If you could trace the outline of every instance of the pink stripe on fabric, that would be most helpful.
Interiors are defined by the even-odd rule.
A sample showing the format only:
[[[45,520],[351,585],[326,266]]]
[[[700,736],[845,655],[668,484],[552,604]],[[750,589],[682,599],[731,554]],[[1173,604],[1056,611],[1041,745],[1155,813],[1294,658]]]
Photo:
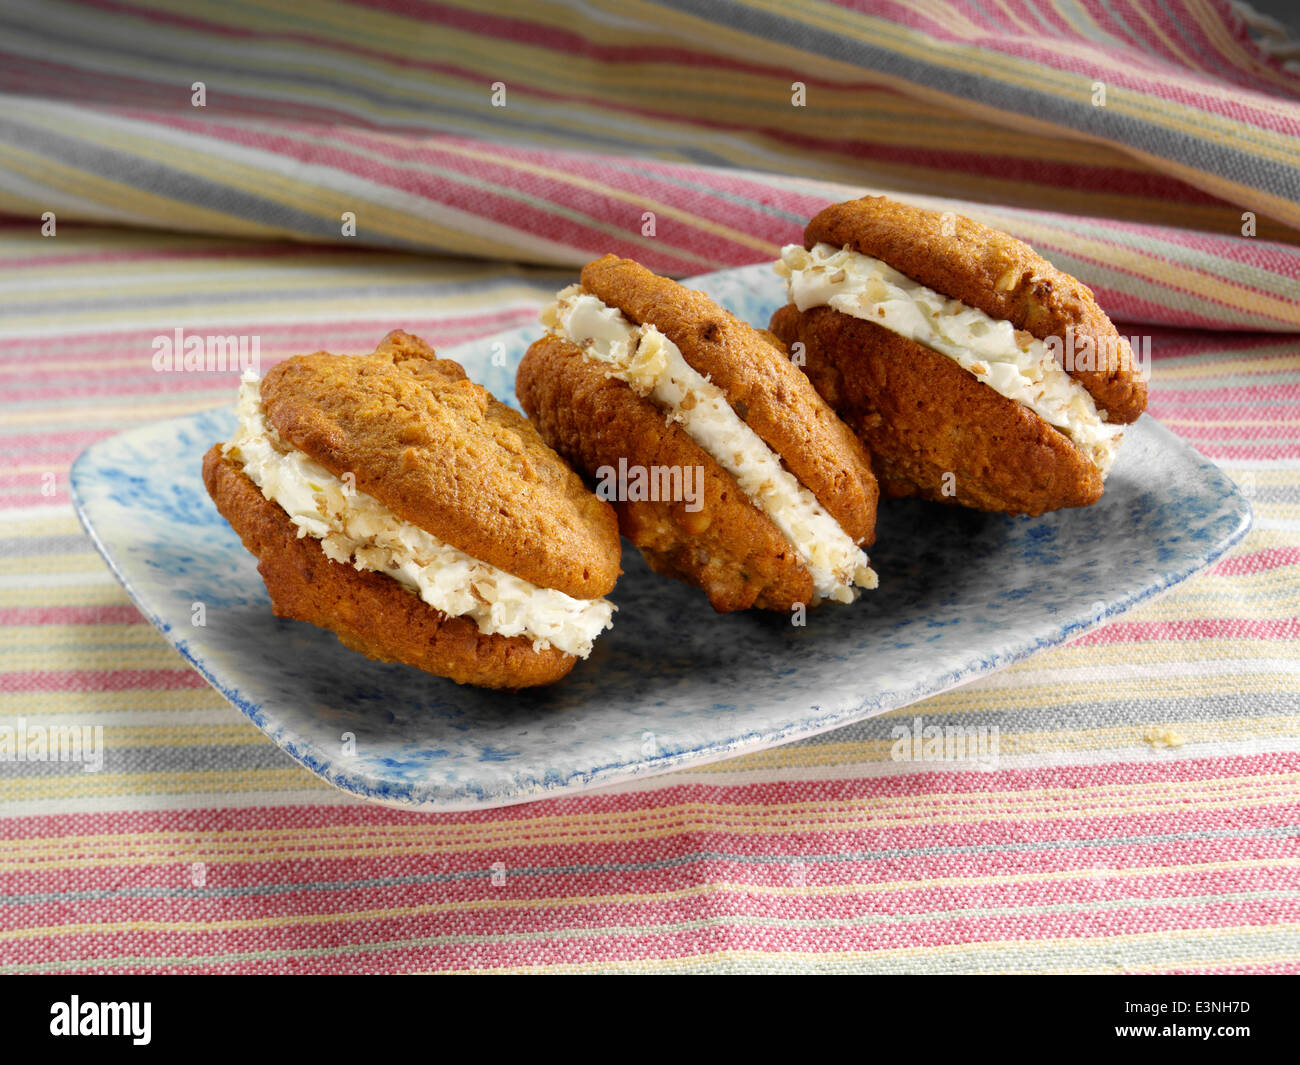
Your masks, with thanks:
[[[1217,406],[1162,404],[1161,418],[1172,418],[1176,416],[1179,421],[1237,421],[1245,425],[1256,423],[1294,422],[1300,419],[1300,403],[1270,404],[1262,400],[1255,404],[1246,404]],[[1293,385],[1289,391],[1297,391]]]
[[[1184,641],[1202,639],[1241,639],[1286,640],[1300,639],[1300,618],[1256,620],[1231,617],[1215,617],[1154,622],[1118,621],[1107,623],[1103,628],[1082,636],[1073,642],[1081,646],[1101,644],[1161,640],[1168,641]]]
[[[61,482],[53,495],[45,495],[37,491],[29,492],[11,492],[0,495],[0,512],[13,508],[63,507],[70,502],[70,497],[67,487]]]
[[[1236,554],[1222,560],[1212,567],[1211,572],[1221,576],[1245,576],[1289,566],[1300,565],[1300,547],[1278,547],[1256,552]]]
[[[1291,461],[1300,460],[1300,445],[1278,444],[1242,444],[1238,445],[1218,444],[1203,441],[1194,443],[1198,450],[1207,457],[1219,461],[1227,462],[1246,461]]]
[[[442,314],[397,316],[401,325],[391,326],[387,323],[326,320],[299,325],[282,322],[210,322],[198,319],[187,321],[184,327],[186,335],[259,336],[263,351],[288,350],[290,343],[300,351],[316,350],[310,346],[335,337],[368,338],[372,349],[392,327],[412,331],[454,328],[458,335],[482,335],[536,321],[538,306],[513,307],[487,313],[477,310],[462,312],[453,308]],[[160,334],[171,338],[175,325],[161,331],[133,328],[119,332],[105,330],[92,333],[72,333],[60,338],[59,353],[62,358],[107,354],[137,354],[145,365],[153,358],[152,339]],[[34,337],[0,339],[0,359],[29,360],[34,350],[47,351],[48,340]],[[556,287],[562,287],[563,281],[556,281]]]
[[[1200,382],[1192,382],[1193,387],[1187,391],[1162,388],[1160,382],[1159,359],[1151,388],[1151,393],[1147,413],[1158,420],[1209,417],[1214,420],[1219,403],[1239,403],[1243,401],[1265,403],[1297,399],[1298,385],[1293,383],[1269,384],[1276,374],[1300,374],[1300,362],[1280,363],[1276,369],[1246,372],[1240,375],[1251,380],[1249,384],[1226,387],[1197,387]],[[1259,357],[1247,350],[1241,353],[1241,358]],[[1195,403],[1170,402],[1184,397]],[[1226,359],[1225,365],[1232,367],[1231,359]]]
[[[165,669],[26,671],[0,673],[0,693],[84,691],[171,690],[207,688],[207,683],[199,674],[187,668],[174,670]]]
[[[540,951],[551,964],[590,962],[593,928],[602,929],[597,937],[603,959],[688,956],[727,942],[733,949],[769,952],[807,951],[828,954],[841,951],[896,950],[1014,940],[1035,940],[1100,935],[1126,928],[1151,932],[1283,923],[1300,916],[1300,905],[1282,898],[1178,906],[1120,906],[1100,914],[1083,908],[1082,912],[914,919],[877,912],[879,923],[839,923],[826,927],[804,928],[745,921],[744,917],[780,917],[764,907],[734,909],[725,914],[673,907],[661,912],[664,922],[704,920],[708,925],[701,929],[638,931],[654,921],[624,912],[585,912],[565,930],[562,926],[522,940],[484,943],[449,943],[376,949],[375,963],[405,967],[471,968],[481,965],[486,955],[498,966],[535,964]],[[364,944],[431,936],[430,920],[424,914],[380,920],[359,920],[344,926],[324,921],[302,927],[264,928],[237,936],[250,953],[284,950],[291,956],[309,954],[310,946],[364,945],[361,951],[349,951],[344,966],[366,956]],[[175,934],[142,929],[129,934],[86,934],[43,941],[50,962],[94,954],[105,956],[165,956],[176,951]],[[203,955],[229,952],[229,933],[192,930],[185,935],[186,953],[201,965]],[[445,937],[509,935],[510,928],[485,922],[467,927],[446,924],[439,929]],[[304,957],[301,964],[313,971],[325,961]],[[1046,905],[1062,901],[1048,894],[1043,900]],[[979,899],[969,899],[970,908],[979,908]]]

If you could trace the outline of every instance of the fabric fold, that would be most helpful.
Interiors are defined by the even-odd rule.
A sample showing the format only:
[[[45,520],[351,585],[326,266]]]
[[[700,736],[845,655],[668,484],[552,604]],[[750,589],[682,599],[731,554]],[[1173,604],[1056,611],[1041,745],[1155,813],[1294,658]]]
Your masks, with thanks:
[[[274,8],[67,2],[7,4],[0,62],[0,213],[233,236],[276,237],[565,266],[614,250],[677,277],[769,258],[826,202],[878,191],[966,214],[1014,233],[1090,285],[1113,318],[1189,328],[1296,331],[1300,322],[1300,76],[1283,60],[1273,35],[1260,46],[1241,10],[1221,0],[1079,0],[1068,5],[860,4],[738,2],[541,3],[490,10],[464,0],[414,10],[390,0],[321,5],[309,16]]]

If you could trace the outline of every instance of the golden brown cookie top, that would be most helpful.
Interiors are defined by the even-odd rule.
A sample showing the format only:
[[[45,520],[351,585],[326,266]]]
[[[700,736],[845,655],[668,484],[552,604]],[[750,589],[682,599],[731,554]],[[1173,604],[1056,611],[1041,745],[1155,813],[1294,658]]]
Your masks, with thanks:
[[[1129,348],[1085,285],[1061,271],[1016,238],[963,216],[945,214],[879,197],[866,197],[824,208],[805,227],[805,246],[810,249],[819,242],[845,247],[880,260],[923,285],[999,319],[1005,319],[1039,339],[1065,337],[1067,328],[1073,329],[1077,350],[1081,339],[1090,337],[1097,351],[1121,351],[1129,364],[1092,370],[1065,366],[1114,422],[1131,423],[1145,410],[1147,387],[1133,365]]]
[[[863,445],[841,421],[774,340],[721,308],[704,294],[657,275],[633,261],[608,255],[585,266],[580,277],[584,288],[637,324],[652,324],[679,348],[687,362],[721,389],[738,416],[782,459],[788,469],[818,500],[851,538],[868,546],[873,542],[878,489]]]
[[[467,378],[459,363],[440,359],[420,338],[395,330],[368,356],[337,356],[322,352],[292,357],[268,371],[260,390],[267,419],[285,440],[340,477],[351,472],[357,488],[376,498],[401,518],[481,560],[532,583],[580,598],[601,597],[611,590],[619,574],[620,547],[616,516],[608,504],[596,498],[527,420]]]

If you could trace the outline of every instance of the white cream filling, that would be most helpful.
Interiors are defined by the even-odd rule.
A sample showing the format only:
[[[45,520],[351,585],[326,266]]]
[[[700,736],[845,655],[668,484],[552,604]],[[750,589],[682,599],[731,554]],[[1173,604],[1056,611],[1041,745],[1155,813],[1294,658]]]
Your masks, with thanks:
[[[284,441],[264,417],[257,374],[249,371],[242,380],[237,407],[239,427],[222,452],[238,462],[267,499],[282,507],[302,536],[315,537],[330,560],[391,576],[432,607],[448,615],[470,617],[484,634],[531,637],[535,651],[551,647],[584,658],[589,655],[595,638],[610,625],[615,606],[606,599],[580,600],[557,590],[539,587],[478,559],[399,518],[375,498],[353,487]]]
[[[799,245],[785,246],[775,268],[786,279],[789,297],[800,311],[823,305],[884,327],[951,358],[999,394],[1021,404],[1063,433],[1092,460],[1104,476],[1109,472],[1124,427],[1107,424],[1089,392],[1063,369],[1048,345],[1004,320],[997,320],[982,311],[933,291],[878,260],[849,249],[819,242],[810,252]]]
[[[818,598],[851,603],[858,588],[875,588],[878,582],[865,554],[816,498],[781,464],[781,460],[735,412],[720,389],[688,364],[678,347],[652,325],[633,325],[617,310],[575,284],[559,293],[555,302],[542,311],[541,320],[548,331],[577,345],[586,356],[610,366],[609,374],[629,384],[636,393],[653,401],[736,480],[739,486],[788,539],[811,574]]]

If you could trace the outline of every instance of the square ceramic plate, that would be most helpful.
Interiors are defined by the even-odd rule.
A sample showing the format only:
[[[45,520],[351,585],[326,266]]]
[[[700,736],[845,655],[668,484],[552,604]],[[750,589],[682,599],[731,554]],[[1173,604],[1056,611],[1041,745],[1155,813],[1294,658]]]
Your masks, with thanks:
[[[462,687],[407,667],[373,662],[342,647],[332,634],[303,623],[274,618],[254,561],[212,505],[200,480],[201,455],[233,430],[233,413],[220,410],[141,427],[100,443],[80,455],[71,474],[76,507],[96,546],[146,617],[205,678],[293,758],[341,789],[388,805],[449,810],[505,805],[627,780],[785,743],[909,704],[1056,645],[1187,578],[1222,555],[1250,526],[1250,507],[1220,470],[1147,416],[1130,430],[1100,503],[1029,520],[910,502],[883,505],[872,560],[882,583],[856,604],[809,611],[806,627],[794,627],[787,616],[756,612],[717,616],[699,591],[653,574],[626,542],[614,627],[568,678],[552,688],[512,695]],[[716,273],[691,281],[745,320],[763,325],[783,299],[781,284],[766,265]],[[539,329],[526,327],[441,353],[461,362],[472,377],[512,404],[514,367]],[[195,601],[206,604],[206,627],[190,624]],[[498,344],[506,351],[506,366],[492,365]],[[355,752],[345,753],[344,734],[355,736]]]

